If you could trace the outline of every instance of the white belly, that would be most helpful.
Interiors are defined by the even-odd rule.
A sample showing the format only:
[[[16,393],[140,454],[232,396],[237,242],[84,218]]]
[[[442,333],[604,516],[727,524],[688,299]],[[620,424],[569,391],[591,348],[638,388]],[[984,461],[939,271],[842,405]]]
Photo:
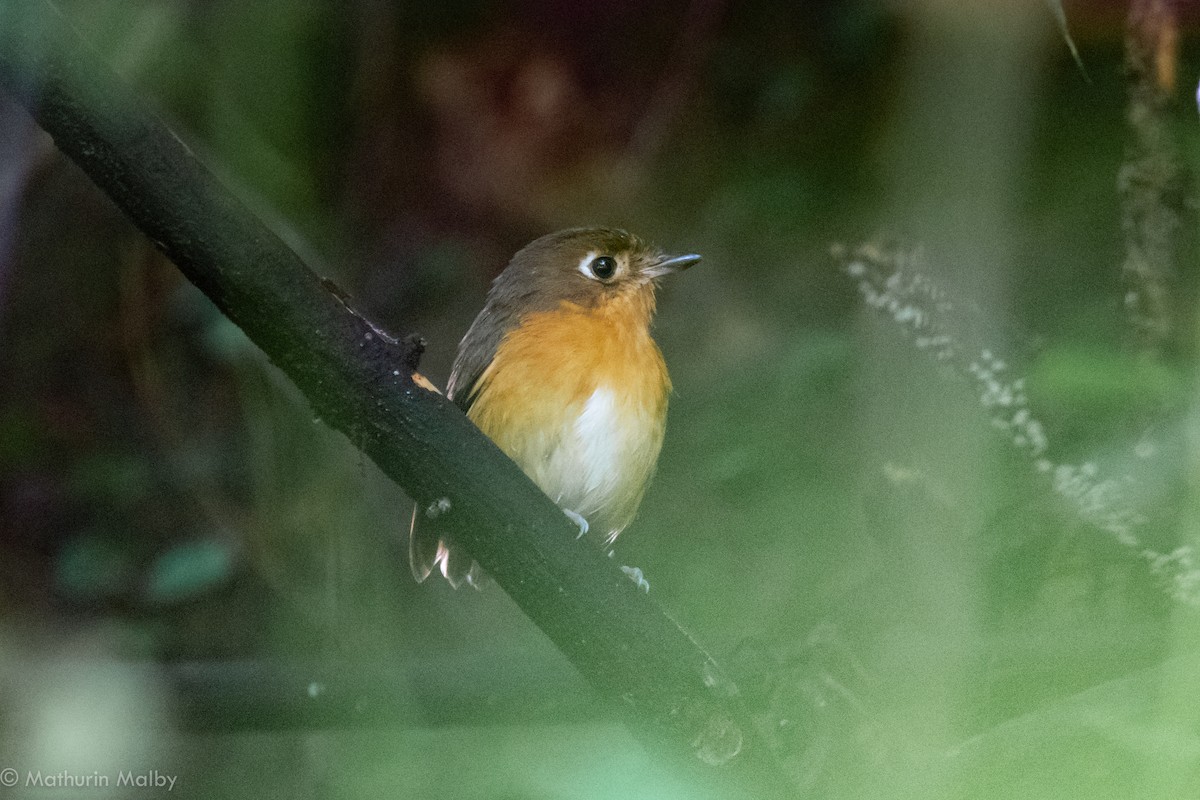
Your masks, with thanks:
[[[560,507],[576,512],[588,520],[591,531],[611,541],[631,522],[654,467],[662,441],[663,427],[646,409],[623,407],[610,387],[601,386],[590,395],[577,415],[568,416],[557,436],[545,440],[546,450],[522,466],[530,476]]]

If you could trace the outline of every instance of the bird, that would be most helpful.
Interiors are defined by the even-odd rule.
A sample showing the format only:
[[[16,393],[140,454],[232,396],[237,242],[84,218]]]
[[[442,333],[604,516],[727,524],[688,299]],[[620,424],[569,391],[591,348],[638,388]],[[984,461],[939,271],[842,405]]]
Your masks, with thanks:
[[[447,396],[578,525],[580,538],[586,535],[608,548],[633,520],[656,467],[664,435],[671,383],[662,354],[651,334],[659,280],[697,264],[702,256],[666,254],[621,228],[580,226],[544,235],[520,249],[492,283],[484,305],[460,343],[447,386]],[[478,564],[439,529],[435,513],[414,509],[409,536],[409,562],[418,584],[437,571],[456,589],[464,582],[479,589],[487,578]],[[639,570],[625,567],[633,580],[648,590]]]

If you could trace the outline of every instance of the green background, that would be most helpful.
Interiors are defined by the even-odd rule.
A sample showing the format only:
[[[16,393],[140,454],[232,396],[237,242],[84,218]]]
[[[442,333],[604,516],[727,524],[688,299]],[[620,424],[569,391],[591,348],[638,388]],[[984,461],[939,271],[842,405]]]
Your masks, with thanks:
[[[77,28],[254,210],[386,329],[429,339],[422,370],[440,385],[492,278],[526,240],[580,223],[622,225],[670,250],[703,253],[703,263],[663,287],[656,333],[676,385],[658,475],[616,555],[646,571],[655,599],[730,671],[803,796],[838,798],[1200,798],[1200,565],[1188,561],[1198,533],[1193,217],[1183,215],[1170,292],[1177,310],[1168,348],[1138,348],[1122,305],[1125,247],[1118,179],[1129,153],[1122,3],[1067,4],[1081,71],[1045,3],[709,2],[340,3],[151,0],[60,4]],[[0,100],[0,725],[0,768],[112,777],[108,790],[20,787],[20,797],[130,796],[114,785],[120,770],[176,775],[170,797],[693,798],[698,793],[655,765],[504,593],[413,584],[404,559],[409,503],[345,438],[324,428],[285,379],[159,255],[12,102]],[[937,285],[954,308],[938,319],[960,345],[961,360],[938,364],[892,316],[870,309],[829,248],[868,241],[922,249],[913,269]],[[360,722],[299,723],[292,713],[235,713],[260,686],[243,665],[287,664],[300,697],[358,686]],[[1037,458],[997,424],[969,367],[985,350],[1003,360],[1050,444]],[[1176,98],[1166,112],[1168,142],[1189,174],[1200,155],[1194,13],[1183,7]],[[206,729],[216,706],[193,707],[173,679],[180,664],[206,664],[234,714]]]

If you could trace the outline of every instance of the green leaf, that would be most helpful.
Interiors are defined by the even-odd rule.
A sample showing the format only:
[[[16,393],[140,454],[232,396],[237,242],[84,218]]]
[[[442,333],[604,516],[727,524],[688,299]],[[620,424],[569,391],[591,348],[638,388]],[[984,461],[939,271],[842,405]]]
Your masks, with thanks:
[[[1072,407],[1155,408],[1179,403],[1184,396],[1184,386],[1178,374],[1164,365],[1126,353],[1097,347],[1060,347],[1046,352],[1036,363],[1028,376],[1029,392],[1036,405],[1043,403]]]
[[[228,580],[232,572],[233,556],[229,546],[212,538],[179,545],[162,554],[152,565],[146,588],[146,600],[156,604],[171,604],[185,601],[212,589]]]

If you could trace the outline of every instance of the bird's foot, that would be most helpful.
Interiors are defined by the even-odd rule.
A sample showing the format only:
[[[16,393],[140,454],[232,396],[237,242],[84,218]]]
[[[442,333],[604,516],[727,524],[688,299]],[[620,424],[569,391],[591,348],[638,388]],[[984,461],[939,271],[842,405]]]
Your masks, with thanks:
[[[579,529],[579,533],[577,539],[581,538],[589,532],[589,523],[582,515],[569,509],[563,509],[563,513],[577,525]]]
[[[621,569],[637,586],[641,590],[647,594],[650,590],[650,585],[640,568],[627,566],[622,566]]]

